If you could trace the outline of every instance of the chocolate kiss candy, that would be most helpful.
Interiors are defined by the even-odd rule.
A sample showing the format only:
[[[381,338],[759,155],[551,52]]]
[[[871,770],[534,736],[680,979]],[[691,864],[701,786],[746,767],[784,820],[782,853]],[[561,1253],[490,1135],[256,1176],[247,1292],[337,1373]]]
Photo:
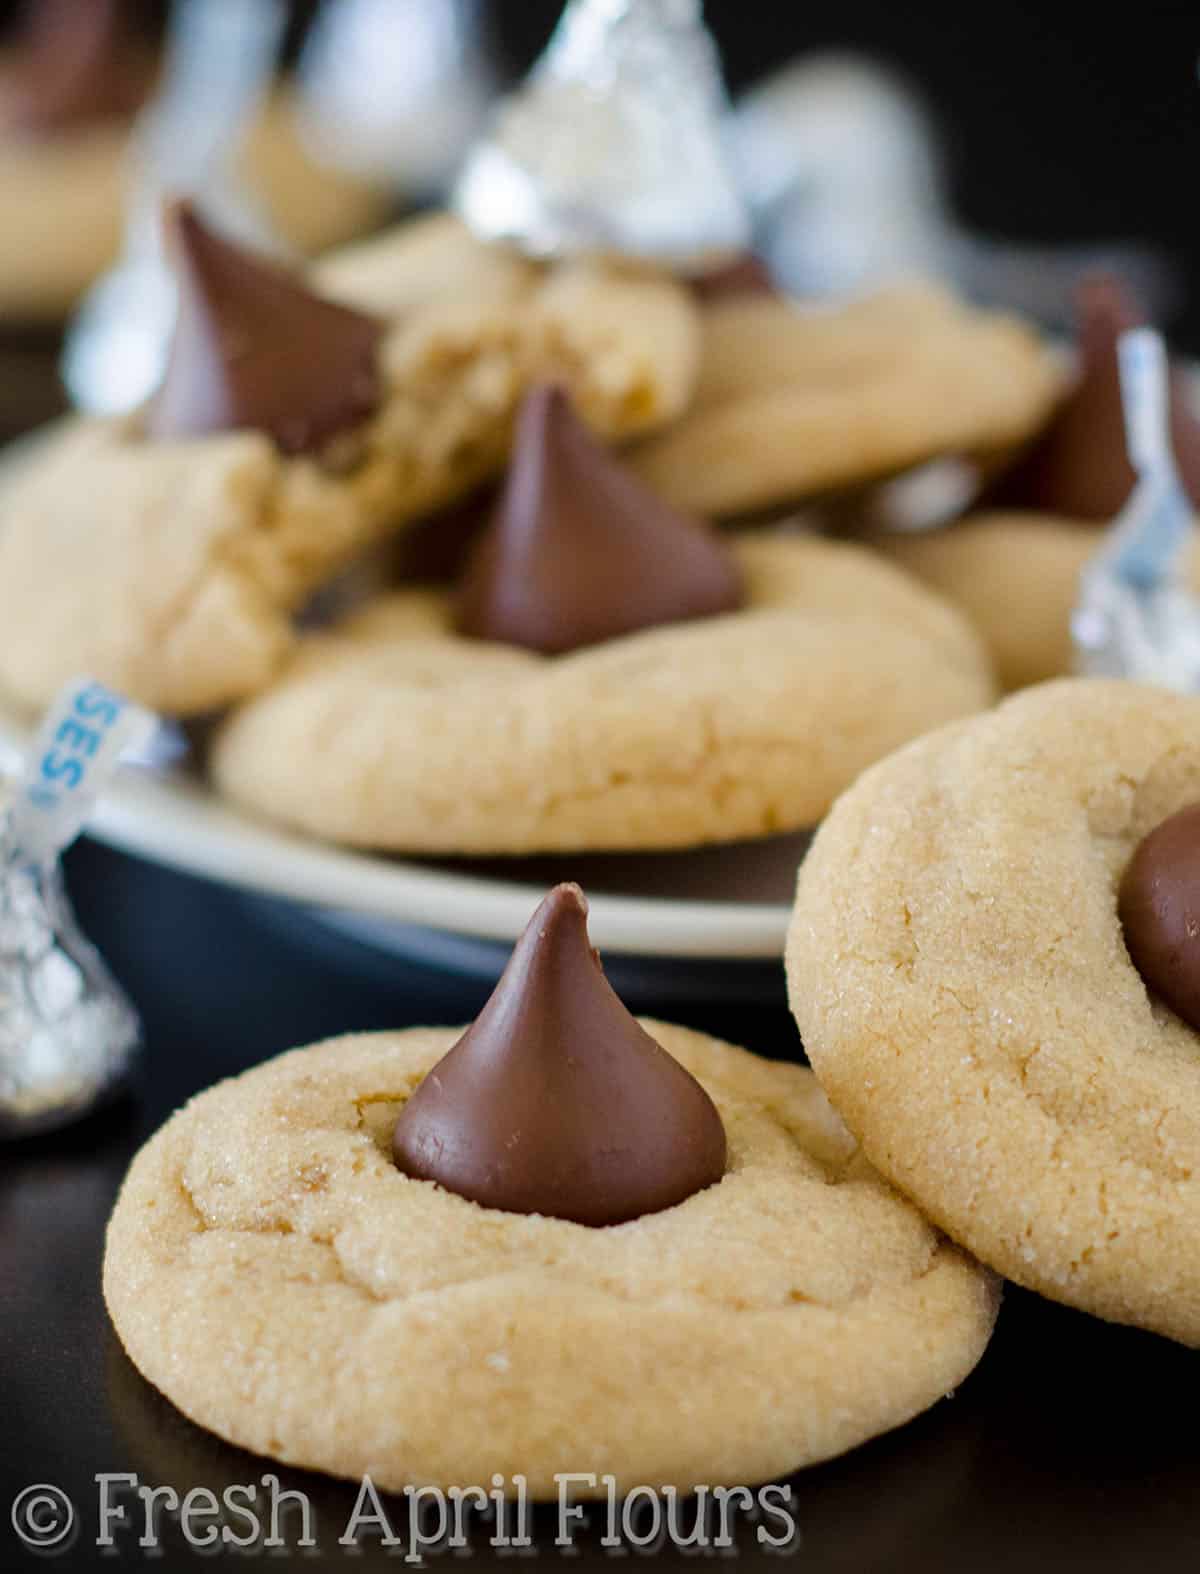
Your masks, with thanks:
[[[780,293],[768,267],[762,259],[753,253],[748,252],[736,257],[725,264],[693,277],[689,280],[694,295],[702,305],[750,296],[776,296]]]
[[[702,1086],[637,1024],[609,986],[587,933],[585,897],[576,885],[559,885],[541,904],[519,942],[493,994],[474,1024],[423,1080],[395,1123],[392,1152],[398,1169],[489,1207],[510,1212],[547,1215],[591,1226],[614,1225],[676,1205],[723,1178],[727,1144],[720,1116]]]
[[[572,412],[567,395],[557,387],[542,387],[528,394],[520,415],[509,476],[491,524],[471,554],[459,596],[458,627],[463,634],[551,653],[565,652],[653,626],[729,612],[742,604],[741,582],[736,567],[712,531],[666,507],[598,443]]]
[[[1085,283],[1078,293],[1080,377],[1042,437],[1012,471],[1002,478],[988,500],[991,506],[1035,509],[1077,519],[1109,521],[1128,501],[1137,479],[1128,457],[1116,343],[1123,332],[1145,324],[1145,313],[1116,279],[1098,278]],[[1183,375],[1173,372],[1171,392],[1171,440],[1180,477],[1192,501],[1200,506],[1200,432]]]
[[[1150,832],[1137,848],[1122,880],[1119,896],[1119,914],[1130,956],[1144,980],[1189,1026],[1200,1031],[1200,803],[1179,811]]]
[[[145,100],[151,83],[148,57],[131,44],[128,29],[123,25],[121,0],[27,0],[16,44],[8,51],[4,69],[0,73],[0,127],[38,134],[92,121],[133,115]]]
[[[288,455],[315,451],[335,435],[368,419],[379,401],[378,351],[385,331],[383,322],[315,296],[290,272],[227,241],[204,225],[191,205],[183,202],[170,208],[167,220],[180,292],[180,307],[164,380],[147,413],[147,432],[154,438],[177,438],[240,429],[262,430]]]

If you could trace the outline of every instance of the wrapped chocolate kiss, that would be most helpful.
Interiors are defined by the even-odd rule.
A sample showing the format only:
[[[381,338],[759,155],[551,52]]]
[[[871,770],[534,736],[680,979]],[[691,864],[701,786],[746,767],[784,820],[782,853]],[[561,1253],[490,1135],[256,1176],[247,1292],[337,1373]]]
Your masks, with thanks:
[[[340,0],[319,10],[300,63],[300,82],[311,145],[317,154],[397,189],[404,196],[434,197],[443,191],[484,122],[495,88],[483,0]]]
[[[531,255],[550,258],[579,253],[616,253],[698,273],[749,247],[750,225],[725,147],[726,102],[716,48],[702,21],[700,0],[570,0],[551,42],[520,90],[500,107],[490,131],[469,156],[456,188],[454,203],[464,220],[483,238],[515,244]]]
[[[1127,678],[1185,691],[1200,691],[1200,604],[1187,588],[1184,565],[1194,529],[1192,506],[1180,479],[1170,440],[1170,382],[1167,352],[1161,336],[1145,328],[1124,333],[1117,346],[1129,458],[1140,480],[1114,524],[1104,546],[1085,570],[1072,627],[1079,669],[1086,675]]]
[[[49,712],[23,766],[0,789],[0,1137],[21,1136],[62,1126],[86,1113],[122,1084],[142,1036],[137,1014],[77,925],[63,885],[60,857],[81,830],[101,790],[123,754],[149,742],[155,719],[94,681],[82,680],[69,685]]]
[[[161,378],[176,316],[177,294],[162,235],[161,214],[165,199],[188,196],[223,233],[265,251],[273,241],[268,226],[232,170],[232,154],[270,84],[286,18],[284,0],[174,0],[164,85],[137,125],[123,258],[89,291],[69,332],[62,374],[74,404],[89,412],[113,416],[134,409],[152,392]]]

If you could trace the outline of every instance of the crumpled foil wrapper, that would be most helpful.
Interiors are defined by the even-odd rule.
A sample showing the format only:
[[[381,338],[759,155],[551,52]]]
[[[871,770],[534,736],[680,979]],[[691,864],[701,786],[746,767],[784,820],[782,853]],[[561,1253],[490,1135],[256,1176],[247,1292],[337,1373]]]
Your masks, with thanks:
[[[699,271],[750,246],[750,224],[725,143],[726,101],[716,48],[703,23],[700,0],[571,0],[547,49],[519,92],[502,104],[489,133],[470,153],[453,194],[455,208],[477,234],[544,258],[583,253],[618,253],[687,271]]]
[[[80,832],[101,790],[124,755],[153,741],[153,718],[96,683],[84,678],[67,685],[48,713],[25,761],[0,741],[0,1138],[25,1136],[62,1126],[85,1114],[119,1089],[142,1042],[138,1015],[76,923],[64,885],[60,854]]]
[[[1140,481],[1100,552],[1085,569],[1072,625],[1078,671],[1088,676],[1134,679],[1186,692],[1200,692],[1200,601],[1189,589],[1184,568],[1194,529],[1193,509],[1176,470],[1169,437],[1169,367],[1165,344],[1153,330],[1139,329],[1123,335],[1118,350],[1130,457]]]
[[[0,870],[0,1136],[27,1135],[61,1126],[82,1116],[122,1084],[142,1040],[138,1016],[78,927],[68,904],[59,864],[38,867],[9,865]]]

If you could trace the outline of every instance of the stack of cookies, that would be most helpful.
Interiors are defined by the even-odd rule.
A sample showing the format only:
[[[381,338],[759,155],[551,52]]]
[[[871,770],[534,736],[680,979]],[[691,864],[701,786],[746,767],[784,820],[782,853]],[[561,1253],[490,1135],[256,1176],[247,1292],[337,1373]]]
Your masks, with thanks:
[[[932,287],[907,287],[841,308],[800,308],[744,263],[691,281],[623,259],[536,263],[440,214],[410,222],[301,276],[229,242],[184,203],[167,218],[182,304],[164,383],[143,411],[122,420],[76,420],[49,439],[6,486],[0,504],[0,685],[18,704],[37,710],[68,676],[87,670],[167,716],[218,720],[206,761],[218,789],[255,814],[345,845],[409,854],[493,855],[685,848],[813,828],[859,772],[911,737],[990,705],[996,689],[986,645],[959,610],[874,550],[795,526],[794,506],[863,487],[942,456],[1008,453],[1039,430],[1063,389],[1058,361],[1024,323],[968,309]],[[453,547],[450,583],[413,583],[380,548],[444,529]]]

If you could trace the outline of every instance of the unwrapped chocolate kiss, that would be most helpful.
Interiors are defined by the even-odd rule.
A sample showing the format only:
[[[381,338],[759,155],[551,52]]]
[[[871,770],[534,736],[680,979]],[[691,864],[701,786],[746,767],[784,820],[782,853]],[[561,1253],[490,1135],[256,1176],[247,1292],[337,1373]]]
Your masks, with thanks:
[[[192,203],[177,203],[168,212],[171,249],[180,287],[179,313],[164,381],[149,410],[146,430],[155,438],[187,437],[241,429],[262,430],[287,454],[308,453],[370,417],[379,399],[378,355],[385,328],[379,320],[318,297],[286,269],[222,237],[204,223]]]
[[[393,1158],[405,1175],[432,1182],[484,1206],[511,1212],[548,1215],[590,1226],[614,1225],[673,1206],[722,1179],[726,1160],[726,1136],[717,1110],[699,1083],[636,1022],[610,987],[587,935],[587,904],[577,885],[559,885],[541,904],[519,942],[493,994],[474,1024],[422,1081],[397,1120],[393,1137]]]
[[[529,394],[522,409],[508,479],[489,526],[470,554],[459,597],[458,626],[468,636],[524,646],[549,654],[566,652],[646,628],[729,612],[741,605],[742,585],[737,566],[713,530],[669,508],[593,437],[574,413],[564,390],[547,385]]]

